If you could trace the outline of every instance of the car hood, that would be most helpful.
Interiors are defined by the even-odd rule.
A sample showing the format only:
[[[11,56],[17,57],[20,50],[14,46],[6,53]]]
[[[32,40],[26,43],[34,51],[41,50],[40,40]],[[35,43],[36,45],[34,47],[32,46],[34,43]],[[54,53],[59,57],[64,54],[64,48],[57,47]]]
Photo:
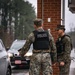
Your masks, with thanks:
[[[9,49],[8,52],[9,53],[11,53],[15,55],[15,54],[19,55],[19,54],[18,50],[13,49]],[[28,49],[30,50],[23,56],[31,56],[32,54],[32,50]]]
[[[8,52],[9,53],[18,54],[19,53],[18,50],[13,49],[9,49]]]

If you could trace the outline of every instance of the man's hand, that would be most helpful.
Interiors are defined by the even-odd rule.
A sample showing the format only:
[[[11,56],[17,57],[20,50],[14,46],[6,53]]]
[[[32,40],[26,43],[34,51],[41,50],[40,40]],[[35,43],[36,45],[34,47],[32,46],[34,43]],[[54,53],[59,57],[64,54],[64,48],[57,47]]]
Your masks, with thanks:
[[[20,56],[21,56],[21,50],[18,51]]]
[[[59,63],[60,66],[64,66],[65,64],[63,61]]]

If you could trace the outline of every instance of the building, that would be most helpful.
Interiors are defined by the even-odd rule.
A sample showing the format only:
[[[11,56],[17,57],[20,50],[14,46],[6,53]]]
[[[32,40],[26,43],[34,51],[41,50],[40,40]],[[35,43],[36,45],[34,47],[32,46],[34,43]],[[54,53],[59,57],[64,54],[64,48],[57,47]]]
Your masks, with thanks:
[[[65,24],[65,17],[64,19],[65,15],[64,13],[65,9],[64,11],[65,4],[65,0],[56,0],[58,1],[54,0],[37,0],[37,16],[38,18],[42,18],[44,22],[44,29],[51,29],[51,34],[52,32],[53,36],[55,39],[55,41],[57,37],[55,29],[57,25],[63,23],[61,24]]]
[[[61,23],[64,24],[64,5],[63,5],[64,4],[64,0],[57,0],[57,1],[56,0],[37,0],[37,16],[38,18],[42,18],[44,22],[44,29],[51,29],[51,32],[55,40],[57,39],[57,35],[56,35],[57,33],[56,32],[55,29],[58,24],[61,24]],[[54,74],[53,75],[58,75],[59,74],[59,69],[58,66],[52,68],[54,69],[54,72],[53,72]],[[61,9],[61,5],[63,6]],[[61,3],[63,3],[61,4]]]
[[[73,13],[75,13],[75,0],[68,0],[68,4],[69,10]]]

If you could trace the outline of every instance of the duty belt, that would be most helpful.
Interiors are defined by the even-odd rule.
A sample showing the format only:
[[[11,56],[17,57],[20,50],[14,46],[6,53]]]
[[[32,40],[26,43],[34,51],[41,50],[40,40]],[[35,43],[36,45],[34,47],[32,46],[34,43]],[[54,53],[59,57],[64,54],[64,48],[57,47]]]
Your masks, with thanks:
[[[50,50],[33,50],[33,53],[50,53]]]

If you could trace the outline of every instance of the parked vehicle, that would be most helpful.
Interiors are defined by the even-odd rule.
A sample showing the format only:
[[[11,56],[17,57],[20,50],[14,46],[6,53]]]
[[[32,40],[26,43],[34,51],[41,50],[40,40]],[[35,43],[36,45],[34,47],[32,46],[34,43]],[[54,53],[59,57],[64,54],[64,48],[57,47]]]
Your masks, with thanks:
[[[0,40],[0,75],[11,75],[11,65],[9,60],[8,57],[6,50],[3,43],[1,39]]]
[[[22,57],[20,56],[18,51],[23,47],[26,41],[27,40],[15,40],[12,44],[9,50],[8,51],[8,55],[10,59],[11,63],[12,66],[16,66],[19,65],[17,66],[22,65],[29,66],[30,62],[30,56],[32,55],[32,51],[33,47],[31,46],[29,51],[26,53],[24,57]]]

